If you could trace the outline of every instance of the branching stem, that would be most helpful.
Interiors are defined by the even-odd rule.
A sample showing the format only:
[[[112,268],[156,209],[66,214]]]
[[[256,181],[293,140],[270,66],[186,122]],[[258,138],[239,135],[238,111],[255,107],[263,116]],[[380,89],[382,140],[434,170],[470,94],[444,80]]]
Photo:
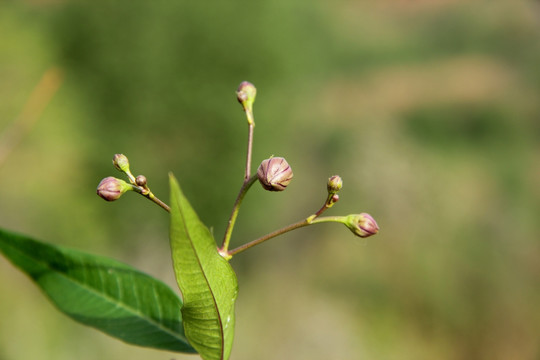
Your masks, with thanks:
[[[248,122],[248,135],[247,150],[245,172],[244,180],[241,188],[233,206],[233,208],[225,232],[222,245],[218,252],[227,258],[227,253],[235,223],[238,215],[240,206],[245,195],[249,189],[257,179],[257,175],[251,176],[251,171],[252,153],[254,129],[255,124],[251,106],[246,108],[244,105],[244,108]]]
[[[249,189],[257,179],[257,175],[254,175],[249,178],[245,180],[240,190],[233,207],[224,236],[222,247],[219,249],[220,253],[225,254],[227,253],[231,238],[233,229],[237,218],[240,206],[245,195]]]
[[[268,240],[291,231],[306,226],[320,223],[333,222],[344,223],[344,217],[340,216],[334,216],[317,218],[316,215],[311,215],[310,217],[277,230],[261,237],[236,248],[231,250],[227,252],[228,258],[229,258],[250,248],[254,246],[262,243]]]

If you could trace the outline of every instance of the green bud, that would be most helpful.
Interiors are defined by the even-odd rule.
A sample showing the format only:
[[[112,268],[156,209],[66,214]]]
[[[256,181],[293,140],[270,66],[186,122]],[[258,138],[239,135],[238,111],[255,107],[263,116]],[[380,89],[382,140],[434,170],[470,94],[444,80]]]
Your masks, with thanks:
[[[247,81],[243,81],[239,86],[236,93],[237,94],[237,98],[246,113],[248,120],[249,125],[254,125],[253,112],[253,104],[255,100],[256,96],[256,89],[254,85]]]
[[[239,86],[236,93],[237,93],[237,98],[240,103],[245,107],[244,103],[245,104],[250,103],[252,105],[255,100],[256,94],[256,89],[254,85],[247,81],[243,81]]]
[[[105,177],[99,184],[97,188],[97,193],[99,196],[107,201],[114,201],[120,198],[125,192],[133,189],[131,185],[120,179],[112,177]]]
[[[329,194],[336,194],[342,187],[343,183],[341,177],[337,175],[334,175],[328,179],[327,188]]]
[[[292,179],[293,175],[292,169],[284,158],[280,157],[274,157],[262,161],[257,171],[257,175],[260,182],[264,189],[271,191],[283,191],[285,189]]]
[[[122,172],[129,173],[129,171],[130,171],[128,158],[125,155],[121,154],[115,154],[113,158],[113,164],[115,168]]]
[[[349,215],[345,218],[345,225],[356,235],[360,237],[368,237],[377,234],[379,230],[379,228],[376,222],[372,216],[366,213],[357,214]]]

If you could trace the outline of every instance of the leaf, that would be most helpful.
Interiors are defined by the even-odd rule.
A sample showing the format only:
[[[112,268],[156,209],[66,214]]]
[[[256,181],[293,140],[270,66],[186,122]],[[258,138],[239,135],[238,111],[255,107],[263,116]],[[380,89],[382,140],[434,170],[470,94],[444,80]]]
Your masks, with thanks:
[[[182,310],[185,333],[190,342],[204,360],[225,360],[229,358],[233,342],[235,318],[234,313],[234,306],[238,291],[237,278],[230,264],[218,253],[215,241],[207,227],[202,223],[182,192],[175,178],[171,174],[170,178],[171,194],[171,221],[170,236],[174,267],[178,284],[182,292],[184,303]]]
[[[42,243],[23,236],[0,229],[0,251],[17,267],[28,275],[44,292],[56,306],[60,310],[76,321],[95,328],[126,342],[141,346],[179,352],[195,352],[186,339],[183,329],[181,313],[182,302],[171,289],[161,282],[126,265],[114,260]]]

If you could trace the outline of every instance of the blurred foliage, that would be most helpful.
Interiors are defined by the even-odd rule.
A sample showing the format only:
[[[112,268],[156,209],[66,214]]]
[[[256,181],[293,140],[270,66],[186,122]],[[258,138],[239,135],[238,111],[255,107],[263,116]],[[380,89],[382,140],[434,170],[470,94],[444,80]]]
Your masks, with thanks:
[[[145,174],[154,193],[167,200],[167,171],[173,171],[200,216],[220,240],[243,173],[246,125],[233,91],[243,79],[256,84],[254,165],[271,154],[286,157],[296,175],[285,193],[269,194],[256,186],[245,199],[232,242],[242,243],[314,212],[324,199],[326,178],[338,172],[345,181],[340,201],[330,212],[336,214],[369,212],[377,219],[382,232],[366,241],[354,238],[347,229],[329,225],[299,230],[235,257],[231,263],[238,273],[240,289],[237,307],[237,332],[232,359],[537,359],[540,355],[540,262],[540,121],[540,10],[537,2],[521,0],[361,1],[242,1],[214,2],[28,0],[0,2],[0,132],[12,127],[42,74],[51,67],[62,68],[64,82],[40,118],[0,166],[0,226],[52,242],[119,258],[174,285],[168,242],[167,214],[144,199],[126,195],[118,203],[106,204],[93,193],[102,177],[118,174],[109,161],[119,151],[130,158],[133,172]],[[71,322],[53,309],[26,278],[2,259],[0,263],[0,359],[190,358],[131,347]]]

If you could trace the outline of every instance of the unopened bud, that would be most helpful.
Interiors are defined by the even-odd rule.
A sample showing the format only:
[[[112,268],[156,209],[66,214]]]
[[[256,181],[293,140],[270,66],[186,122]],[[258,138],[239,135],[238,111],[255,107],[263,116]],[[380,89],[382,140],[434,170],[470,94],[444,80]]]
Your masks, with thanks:
[[[244,103],[253,103],[255,99],[256,95],[256,89],[254,85],[247,81],[243,81],[239,86],[236,93],[238,101],[245,107]]]
[[[257,175],[260,183],[266,190],[273,191],[283,191],[290,182],[293,176],[293,173],[291,168],[285,159],[281,157],[274,157],[262,161],[257,171]]]
[[[343,183],[341,177],[337,175],[334,175],[328,179],[327,188],[329,194],[336,194],[342,187]]]
[[[145,176],[143,175],[138,175],[136,178],[136,185],[142,187],[146,187],[147,183],[147,180]]]
[[[256,89],[254,85],[247,81],[243,81],[239,86],[236,93],[238,101],[240,102],[247,116],[248,122],[250,125],[254,125],[253,112],[253,104],[255,100],[256,96]]]
[[[130,185],[123,180],[112,177],[105,177],[99,184],[97,188],[97,193],[99,196],[107,201],[114,201],[118,199],[127,191],[133,189]]]
[[[128,159],[125,155],[121,154],[115,154],[113,157],[113,164],[117,170],[124,172],[129,172],[129,163]]]
[[[376,222],[372,216],[366,213],[361,213],[347,216],[345,225],[356,235],[360,237],[368,237],[377,234],[379,230],[379,228]]]

